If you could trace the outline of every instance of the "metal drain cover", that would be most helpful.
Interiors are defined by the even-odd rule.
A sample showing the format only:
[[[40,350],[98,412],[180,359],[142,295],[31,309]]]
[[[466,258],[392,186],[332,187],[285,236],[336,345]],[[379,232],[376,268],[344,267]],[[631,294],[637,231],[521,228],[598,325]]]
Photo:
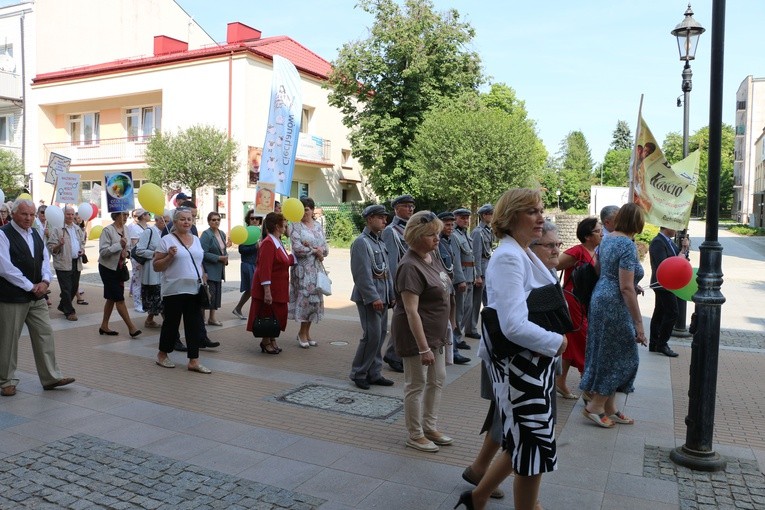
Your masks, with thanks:
[[[369,393],[343,389],[317,384],[311,384],[302,386],[277,397],[277,401],[318,409],[379,420],[387,420],[391,419],[404,408],[402,399]]]

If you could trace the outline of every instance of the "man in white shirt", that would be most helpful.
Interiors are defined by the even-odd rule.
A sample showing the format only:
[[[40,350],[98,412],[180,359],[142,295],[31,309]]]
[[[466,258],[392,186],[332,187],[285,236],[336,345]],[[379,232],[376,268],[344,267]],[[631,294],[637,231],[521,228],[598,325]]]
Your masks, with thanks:
[[[79,287],[80,274],[82,269],[81,255],[84,251],[85,237],[83,230],[74,222],[75,212],[73,208],[67,206],[64,210],[64,224],[63,228],[49,229],[49,236],[46,244],[49,251],[53,256],[53,264],[59,284],[61,300],[57,309],[63,313],[67,320],[74,321],[78,320],[72,302],[76,295]]]
[[[0,228],[0,315],[4,324],[0,328],[0,395],[6,397],[14,396],[19,379],[15,375],[17,363],[18,343],[24,324],[28,329],[39,380],[46,391],[75,382],[73,378],[63,378],[56,362],[53,335],[47,306],[44,297],[48,291],[51,277],[48,252],[40,235],[32,227],[35,217],[35,206],[31,200],[17,199],[12,208],[12,221]]]

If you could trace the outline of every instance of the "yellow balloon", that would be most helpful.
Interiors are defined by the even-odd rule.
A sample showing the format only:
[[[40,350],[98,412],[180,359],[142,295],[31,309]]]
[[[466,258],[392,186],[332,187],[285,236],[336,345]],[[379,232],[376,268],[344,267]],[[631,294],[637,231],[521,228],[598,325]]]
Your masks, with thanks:
[[[300,221],[304,214],[304,207],[302,203],[299,199],[295,198],[288,198],[282,205],[282,213],[285,218],[289,221],[295,222]]]
[[[164,211],[165,199],[162,189],[157,185],[153,183],[143,183],[137,192],[137,197],[142,207],[146,210],[156,215],[162,215]]]
[[[17,199],[21,199],[32,200],[32,196],[28,193],[22,193],[18,195]]]
[[[247,228],[241,225],[237,225],[231,229],[229,237],[232,242],[236,244],[242,244],[247,240],[248,234]]]
[[[103,228],[101,225],[96,225],[90,230],[88,238],[90,240],[94,240],[99,238],[102,232]]]

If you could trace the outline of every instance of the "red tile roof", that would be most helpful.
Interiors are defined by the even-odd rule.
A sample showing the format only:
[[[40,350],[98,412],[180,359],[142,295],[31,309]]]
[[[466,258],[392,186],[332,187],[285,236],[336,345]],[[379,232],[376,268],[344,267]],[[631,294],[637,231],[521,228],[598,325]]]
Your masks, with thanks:
[[[123,59],[105,63],[85,66],[47,73],[38,74],[33,80],[34,84],[39,84],[70,80],[145,68],[156,68],[188,60],[203,60],[233,53],[247,52],[267,60],[273,60],[273,55],[279,55],[290,60],[298,70],[322,80],[326,80],[331,69],[331,64],[323,58],[287,36],[275,36],[242,43],[223,44],[175,53],[128,59]]]

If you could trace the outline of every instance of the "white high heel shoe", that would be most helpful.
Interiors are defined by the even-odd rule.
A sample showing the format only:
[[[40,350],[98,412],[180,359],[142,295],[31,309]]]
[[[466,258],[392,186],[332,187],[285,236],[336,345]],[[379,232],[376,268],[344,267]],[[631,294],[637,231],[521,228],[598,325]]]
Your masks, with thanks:
[[[309,344],[306,340],[305,342],[300,339],[299,335],[297,335],[296,338],[301,348],[307,349],[309,348]]]

